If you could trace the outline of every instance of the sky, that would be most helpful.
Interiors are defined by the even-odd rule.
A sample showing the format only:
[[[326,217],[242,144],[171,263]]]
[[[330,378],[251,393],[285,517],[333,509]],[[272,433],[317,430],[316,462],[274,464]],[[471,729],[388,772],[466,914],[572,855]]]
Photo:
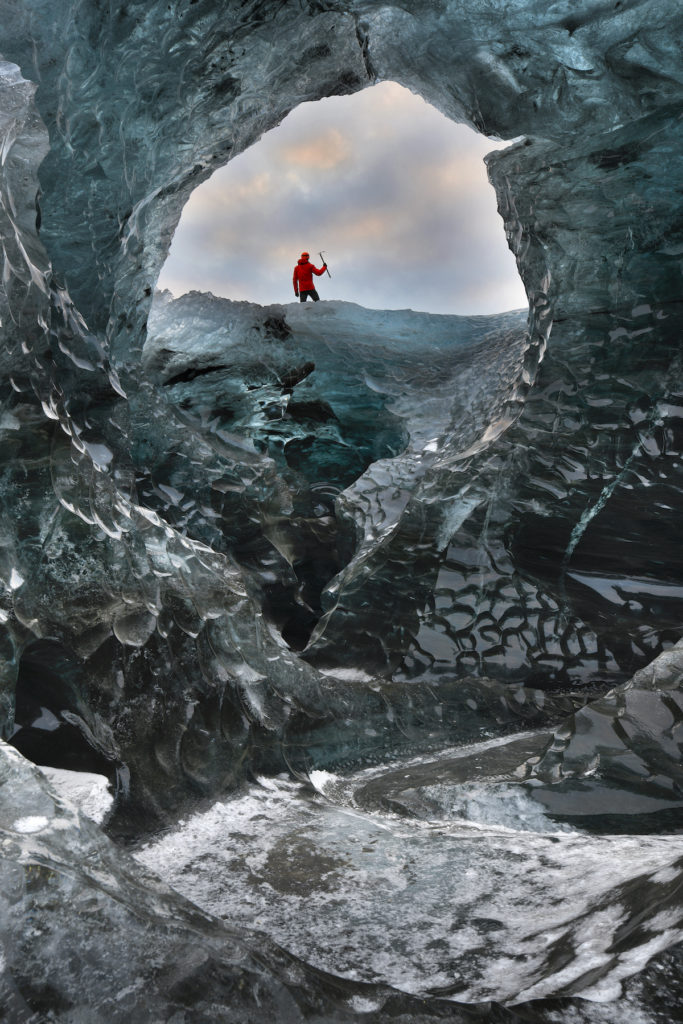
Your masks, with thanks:
[[[483,163],[484,154],[509,143],[496,143],[449,119],[405,88],[388,81],[355,94],[299,105],[282,123],[198,187],[187,202],[157,286],[178,296],[192,289],[263,304],[293,302],[292,270],[302,250],[319,266],[318,251],[324,251],[331,275],[315,279],[321,299],[341,299],[377,309],[405,309],[465,315],[495,313],[528,305]]]

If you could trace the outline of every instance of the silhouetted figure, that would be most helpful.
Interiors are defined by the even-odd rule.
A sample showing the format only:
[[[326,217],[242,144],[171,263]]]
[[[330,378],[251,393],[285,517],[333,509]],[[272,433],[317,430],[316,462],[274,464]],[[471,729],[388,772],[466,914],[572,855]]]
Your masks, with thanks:
[[[293,276],[293,283],[295,295],[299,296],[301,302],[305,302],[309,296],[314,301],[319,301],[319,296],[313,285],[313,274],[320,277],[328,267],[326,263],[319,269],[309,262],[309,253],[303,251],[300,258],[294,269]]]

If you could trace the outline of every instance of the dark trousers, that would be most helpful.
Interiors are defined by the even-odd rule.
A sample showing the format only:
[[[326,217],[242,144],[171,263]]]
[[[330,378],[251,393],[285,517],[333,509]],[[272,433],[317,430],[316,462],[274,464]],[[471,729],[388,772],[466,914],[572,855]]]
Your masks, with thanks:
[[[313,301],[319,301],[319,295],[315,289],[309,289],[311,290],[301,291],[300,294],[300,302],[305,302],[309,296],[310,296]]]

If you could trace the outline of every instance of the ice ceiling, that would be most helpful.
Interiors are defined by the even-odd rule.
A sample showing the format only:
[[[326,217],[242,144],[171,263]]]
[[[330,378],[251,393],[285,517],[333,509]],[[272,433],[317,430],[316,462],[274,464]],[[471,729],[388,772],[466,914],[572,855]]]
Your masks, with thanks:
[[[102,771],[118,787],[109,835],[137,839],[255,773],[342,771],[529,727],[545,729],[544,741],[517,753],[536,798],[562,821],[586,817],[575,792],[591,791],[591,814],[612,814],[614,830],[629,832],[629,815],[645,815],[657,834],[680,806],[680,626],[683,610],[680,510],[683,397],[680,360],[683,217],[681,213],[681,8],[677,0],[537,2],[285,2],[0,0],[1,460],[1,733],[32,761]],[[313,310],[256,307],[191,297],[150,314],[154,285],[184,203],[197,184],[305,101],[351,92],[387,78],[411,88],[452,118],[500,139],[525,138],[489,159],[489,175],[529,299],[529,317],[445,318],[373,314],[341,304]],[[74,1006],[107,1020],[166,1017],[247,1020],[258,1004],[263,1020],[356,1020],[363,1006],[388,1007],[403,970],[339,986],[268,941],[237,934],[141,873],[96,827],[79,821],[16,750],[0,750],[2,997],[17,1021],[49,1010],[65,1021]],[[680,939],[680,849],[656,839],[646,886],[634,864],[540,952],[519,923],[515,982],[501,983],[485,958],[508,955],[484,922],[476,936],[476,977],[420,975],[411,991],[424,998],[505,1001],[587,991],[612,969],[620,978],[637,969],[636,947],[655,953]],[[432,789],[387,779],[364,799],[426,817],[440,813]],[[581,929],[592,912],[610,939],[596,960],[586,959]]]

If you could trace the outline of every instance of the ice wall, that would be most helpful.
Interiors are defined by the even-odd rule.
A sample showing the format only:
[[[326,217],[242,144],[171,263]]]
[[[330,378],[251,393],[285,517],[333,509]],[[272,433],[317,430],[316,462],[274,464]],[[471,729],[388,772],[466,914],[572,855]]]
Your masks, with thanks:
[[[351,635],[363,668],[385,673],[404,663],[410,676],[424,663],[410,646],[414,639],[433,667],[455,663],[469,670],[567,678],[633,670],[667,641],[651,608],[639,623],[643,646],[630,654],[603,613],[585,614],[585,592],[604,594],[621,561],[616,553],[596,582],[590,551],[572,575],[570,562],[589,536],[611,533],[610,496],[633,488],[623,471],[659,478],[659,507],[677,491],[675,458],[668,458],[666,480],[651,460],[676,448],[678,407],[670,381],[675,345],[673,310],[680,291],[680,218],[668,183],[680,172],[678,6],[671,3],[477,5],[309,4],[218,6],[210,2],[64,5],[58,13],[30,1],[2,5],[5,107],[5,257],[3,329],[9,337],[6,432],[14,447],[5,478],[6,733],[12,726],[12,699],[21,650],[34,641],[60,644],[74,672],[98,683],[75,683],[68,707],[109,758],[119,760],[120,711],[138,699],[125,688],[145,695],[174,635],[163,624],[169,615],[178,638],[167,665],[196,665],[198,637],[215,626],[232,600],[246,610],[243,628],[232,614],[229,663],[269,644],[269,626],[258,641],[261,598],[231,559],[268,517],[281,518],[288,506],[276,465],[203,432],[172,409],[139,369],[152,290],[183,203],[193,186],[304,100],[358,89],[379,78],[392,78],[416,90],[447,113],[497,137],[528,137],[489,161],[509,239],[530,295],[528,342],[519,368],[508,379],[478,437],[444,441],[438,462],[412,480],[399,519],[379,543],[359,547],[322,600],[324,613],[305,658],[316,665],[345,667]],[[424,610],[450,534],[457,549],[474,549],[488,579],[460,627],[468,574],[456,555],[447,558],[451,604],[444,631]],[[247,675],[267,686],[272,661],[289,663],[278,647],[277,656],[247,655]],[[505,628],[505,587],[523,607],[519,629]],[[345,546],[352,546],[361,496],[350,493]],[[678,576],[668,582],[666,628],[677,620]],[[628,546],[644,562],[647,530],[635,524]],[[14,510],[27,464],[31,488],[20,522]],[[179,515],[171,496],[193,490],[196,509]],[[553,319],[552,354],[529,398]],[[539,588],[550,591],[550,616],[536,612]],[[495,484],[502,463],[512,470],[505,496]],[[536,529],[545,537],[540,555],[524,539]],[[39,236],[35,224],[36,174],[40,176]],[[295,657],[292,678],[314,673]],[[210,691],[227,670],[208,668]],[[104,684],[109,711],[93,711]],[[180,685],[176,717],[187,700]],[[365,607],[378,609],[369,628]],[[634,602],[618,599],[620,615]],[[648,576],[640,563],[630,575]]]

